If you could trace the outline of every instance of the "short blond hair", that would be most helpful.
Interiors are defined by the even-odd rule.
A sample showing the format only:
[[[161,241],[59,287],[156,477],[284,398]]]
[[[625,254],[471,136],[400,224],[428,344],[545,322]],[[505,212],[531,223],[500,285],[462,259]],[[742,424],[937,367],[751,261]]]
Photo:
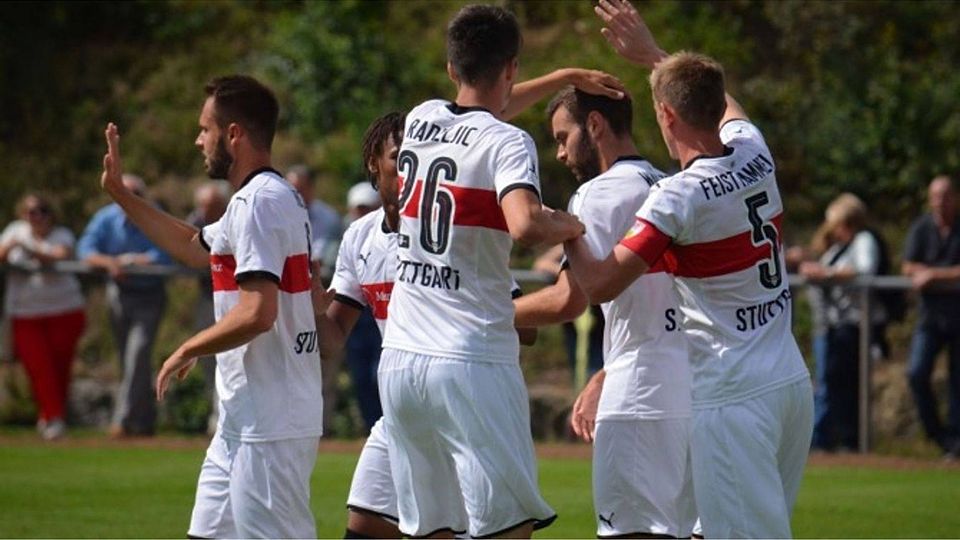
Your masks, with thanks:
[[[692,52],[682,51],[673,54],[656,65],[650,76],[650,83],[653,97],[656,102],[663,102],[671,106],[683,121],[695,128],[706,131],[717,130],[726,108],[724,73],[722,66],[710,57]]]

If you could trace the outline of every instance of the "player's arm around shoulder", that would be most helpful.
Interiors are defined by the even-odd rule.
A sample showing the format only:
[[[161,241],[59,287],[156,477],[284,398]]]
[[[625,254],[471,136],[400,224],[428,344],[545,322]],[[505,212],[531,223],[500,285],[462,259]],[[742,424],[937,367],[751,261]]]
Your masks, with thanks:
[[[584,231],[583,225],[577,218],[566,212],[547,208],[542,205],[536,193],[529,189],[514,189],[504,195],[501,201],[501,207],[510,234],[514,241],[524,246],[530,247],[541,244],[555,244],[582,235]]]

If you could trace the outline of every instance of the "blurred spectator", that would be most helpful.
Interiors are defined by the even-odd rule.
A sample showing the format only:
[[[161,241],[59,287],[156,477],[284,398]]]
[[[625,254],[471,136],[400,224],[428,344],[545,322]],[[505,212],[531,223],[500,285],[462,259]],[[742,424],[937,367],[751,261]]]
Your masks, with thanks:
[[[158,276],[136,275],[128,273],[129,266],[155,264],[171,264],[171,259],[147,239],[145,235],[128,220],[119,205],[111,204],[97,211],[87,226],[77,245],[78,257],[94,267],[104,269],[109,275],[106,291],[111,327],[116,344],[123,377],[118,388],[110,434],[114,436],[137,435],[151,435],[155,432],[156,410],[152,381],[151,353],[156,335],[166,304],[165,279]],[[145,191],[145,183],[138,176],[125,174],[122,181],[128,189],[142,196]]]
[[[78,280],[71,274],[46,271],[42,267],[53,262],[72,258],[75,237],[66,227],[56,226],[51,204],[41,196],[29,193],[18,204],[19,219],[8,225],[0,236],[0,261],[16,265],[40,265],[39,269],[31,271],[11,270],[6,273],[6,294],[4,311],[12,320],[14,353],[22,361],[29,378],[38,412],[37,430],[45,440],[61,438],[66,432],[66,404],[76,346],[85,326],[84,303]]]
[[[941,447],[948,457],[960,458],[960,293],[934,290],[937,284],[960,283],[960,224],[957,220],[956,195],[953,180],[947,176],[938,176],[931,181],[928,191],[930,212],[919,217],[911,226],[905,246],[902,269],[921,293],[919,314],[911,345],[908,376],[919,416],[928,437]],[[946,427],[940,420],[937,402],[931,386],[931,379],[937,355],[944,347],[948,347],[949,375],[949,404]]]
[[[859,198],[852,194],[844,193],[837,197],[827,208],[824,222],[814,236],[811,249],[820,256],[818,261],[801,262],[798,272],[812,282],[809,292],[814,324],[814,352],[816,359],[815,421],[812,445],[815,450],[832,451],[836,449],[856,450],[858,440],[858,406],[861,302],[858,290],[843,287],[841,283],[860,275],[876,275],[880,266],[881,250],[878,240],[867,228],[867,208]],[[872,319],[882,320],[882,305],[877,303],[870,314]]]
[[[563,333],[565,350],[576,390],[579,391],[592,376],[603,367],[603,344],[604,322],[602,309],[595,305],[581,315],[576,321],[566,322],[561,325]],[[534,261],[532,269],[547,274],[555,278],[559,275],[563,261],[563,245],[556,245],[542,254]],[[578,356],[586,356],[586,367],[578,366]],[[582,344],[577,338],[582,335],[588,335],[587,344]]]
[[[377,382],[377,373],[381,350],[381,336],[378,326],[368,305],[363,310],[345,344],[346,358],[358,404],[368,432],[382,415]],[[380,207],[380,196],[368,181],[355,184],[349,191],[347,197],[348,213],[347,220],[351,222]]]
[[[212,180],[202,184],[194,191],[194,209],[187,218],[187,222],[199,228],[218,221],[224,213],[232,191],[228,182],[220,180]],[[198,275],[198,296],[194,311],[194,331],[200,331],[213,325],[215,321],[213,306],[213,289],[210,271]],[[208,420],[207,431],[210,435],[215,432],[218,416],[218,404],[215,381],[216,361],[214,356],[204,356],[199,362],[204,374],[207,392],[211,402],[211,412]]]
[[[304,165],[295,165],[288,170],[285,177],[298,192],[307,206],[312,232],[313,239],[311,256],[312,261],[319,264],[319,270],[324,283],[328,283],[333,274],[339,241],[343,231],[340,216],[331,206],[315,198],[314,179],[312,171]]]

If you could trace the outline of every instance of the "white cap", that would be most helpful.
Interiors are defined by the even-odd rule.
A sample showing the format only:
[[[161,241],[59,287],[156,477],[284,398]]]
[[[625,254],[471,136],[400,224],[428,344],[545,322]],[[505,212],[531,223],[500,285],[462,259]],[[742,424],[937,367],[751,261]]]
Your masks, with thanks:
[[[347,200],[347,204],[350,209],[356,208],[360,206],[375,208],[379,207],[381,204],[380,198],[378,193],[368,182],[364,181],[356,184],[348,190]]]

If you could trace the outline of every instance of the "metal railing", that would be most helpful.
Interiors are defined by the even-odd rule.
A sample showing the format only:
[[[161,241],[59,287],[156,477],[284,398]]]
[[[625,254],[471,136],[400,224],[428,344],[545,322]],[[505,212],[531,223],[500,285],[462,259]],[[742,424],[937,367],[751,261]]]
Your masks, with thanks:
[[[872,444],[872,364],[871,360],[872,326],[870,316],[861,316],[859,342],[859,423],[858,446],[861,453],[869,452]],[[862,315],[870,313],[874,299],[871,292],[879,290],[912,290],[913,286],[908,278],[901,276],[860,276],[842,282],[828,281],[818,281],[817,285],[828,285],[855,289],[860,297]],[[0,265],[0,275],[5,271],[34,272],[40,270],[87,275],[106,275],[104,271],[80,261],[70,260],[41,265],[34,263]],[[132,275],[148,275],[168,277],[180,275],[200,275],[201,271],[177,265],[133,265],[123,268],[126,273]],[[550,284],[554,281],[553,276],[544,272],[514,268],[511,273],[518,283]],[[788,277],[790,289],[802,288],[812,284],[802,276],[791,273]],[[960,291],[960,285],[939,285],[935,290]]]

